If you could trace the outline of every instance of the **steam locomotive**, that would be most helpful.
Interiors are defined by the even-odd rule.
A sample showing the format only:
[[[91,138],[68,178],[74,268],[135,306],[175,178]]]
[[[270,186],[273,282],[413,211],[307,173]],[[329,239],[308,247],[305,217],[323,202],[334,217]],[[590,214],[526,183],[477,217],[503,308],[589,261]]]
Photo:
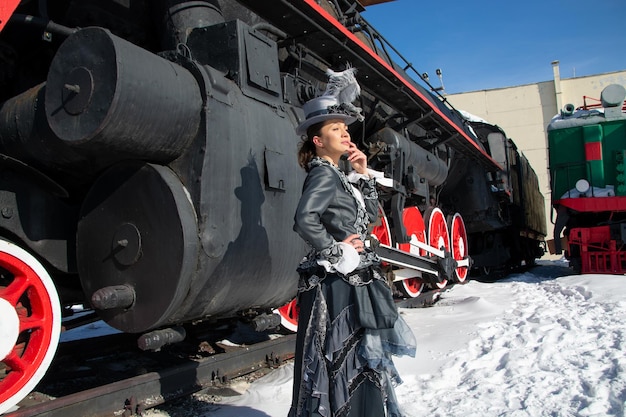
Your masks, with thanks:
[[[604,88],[598,103],[585,104],[578,108],[568,103],[557,117],[553,118],[548,127],[549,153],[553,214],[556,214],[552,252],[559,254],[564,251],[571,267],[579,273],[626,274],[626,171],[626,106],[624,102],[626,91],[623,85],[613,84]]]
[[[457,112],[409,63],[398,64],[389,56],[390,46],[360,15],[367,2],[298,0],[202,0],[110,0],[12,1],[0,7],[0,301],[1,333],[0,412],[5,411],[32,390],[48,368],[57,347],[63,310],[72,303],[83,303],[114,328],[137,335],[140,348],[155,349],[184,336],[184,323],[232,318],[251,320],[258,329],[294,320],[297,264],[308,248],[292,230],[293,216],[305,174],[295,161],[299,139],[294,129],[303,118],[301,104],[323,92],[327,68],[356,67],[362,94],[357,105],[363,109],[365,121],[351,126],[352,139],[367,153],[371,167],[380,173],[380,218],[372,227],[372,240],[391,278],[405,295],[415,297],[426,287],[443,288],[449,281],[464,282],[471,273],[530,263],[543,254],[543,203],[532,168],[500,128]]]

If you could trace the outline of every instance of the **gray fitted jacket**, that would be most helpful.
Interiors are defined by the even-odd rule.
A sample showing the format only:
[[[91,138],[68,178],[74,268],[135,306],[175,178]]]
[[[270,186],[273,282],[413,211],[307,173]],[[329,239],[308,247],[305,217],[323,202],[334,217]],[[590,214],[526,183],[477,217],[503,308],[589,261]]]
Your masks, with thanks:
[[[342,256],[341,249],[337,247],[337,243],[342,241],[351,234],[358,234],[364,242],[367,237],[367,230],[368,224],[376,221],[378,213],[378,197],[375,186],[375,179],[364,175],[355,174],[356,182],[352,184],[360,191],[361,197],[353,191],[345,174],[325,160],[320,158],[314,158],[310,165],[311,168],[305,180],[301,197],[294,218],[295,222],[294,229],[312,248],[312,253],[308,254],[308,259],[328,260],[332,264],[337,262],[337,258]],[[367,248],[366,252],[371,253]]]

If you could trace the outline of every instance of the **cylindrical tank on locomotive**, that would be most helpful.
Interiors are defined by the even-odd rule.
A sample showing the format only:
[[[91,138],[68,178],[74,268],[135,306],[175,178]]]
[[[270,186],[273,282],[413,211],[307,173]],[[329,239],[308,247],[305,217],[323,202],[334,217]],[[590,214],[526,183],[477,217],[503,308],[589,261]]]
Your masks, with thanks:
[[[626,237],[626,114],[623,110],[626,88],[617,84],[611,84],[602,91],[601,100],[602,108],[585,108],[575,109],[573,105],[567,105],[562,113],[554,118],[548,126],[549,160],[553,213],[556,213],[554,233],[552,244],[553,252],[559,254],[564,250],[574,270],[585,273],[626,273],[626,252],[623,248]]]

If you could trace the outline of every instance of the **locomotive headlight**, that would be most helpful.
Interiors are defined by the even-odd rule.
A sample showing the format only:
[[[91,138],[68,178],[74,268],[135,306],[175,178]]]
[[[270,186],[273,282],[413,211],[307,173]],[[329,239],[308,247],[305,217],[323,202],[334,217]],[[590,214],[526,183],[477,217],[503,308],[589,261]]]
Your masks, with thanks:
[[[575,188],[576,186],[576,190],[582,194],[584,194],[589,190],[590,186],[589,182],[587,180],[583,179],[579,179],[576,183]]]

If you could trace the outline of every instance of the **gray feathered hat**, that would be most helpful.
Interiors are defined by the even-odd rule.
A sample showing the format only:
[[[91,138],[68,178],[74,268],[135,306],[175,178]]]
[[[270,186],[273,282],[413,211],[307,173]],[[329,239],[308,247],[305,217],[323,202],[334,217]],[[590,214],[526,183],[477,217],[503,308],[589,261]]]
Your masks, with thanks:
[[[355,77],[356,69],[352,67],[348,67],[345,71],[337,72],[330,69],[326,72],[329,79],[325,92],[319,97],[313,99],[305,103],[302,108],[306,119],[296,128],[297,135],[304,135],[310,126],[323,121],[333,119],[341,119],[348,125],[358,120],[361,121],[365,118],[361,113],[362,109],[354,106],[352,103],[360,94],[360,87]]]

